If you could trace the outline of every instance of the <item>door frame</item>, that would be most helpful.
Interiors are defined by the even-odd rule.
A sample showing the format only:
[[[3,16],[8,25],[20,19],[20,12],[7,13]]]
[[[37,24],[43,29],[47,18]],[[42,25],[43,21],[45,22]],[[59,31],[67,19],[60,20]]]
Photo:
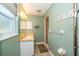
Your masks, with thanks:
[[[48,37],[49,25],[49,16],[46,16],[44,19],[44,41],[47,45],[48,43]],[[46,23],[48,23],[47,27],[48,27],[46,30]],[[46,22],[46,20],[47,20],[47,21]]]

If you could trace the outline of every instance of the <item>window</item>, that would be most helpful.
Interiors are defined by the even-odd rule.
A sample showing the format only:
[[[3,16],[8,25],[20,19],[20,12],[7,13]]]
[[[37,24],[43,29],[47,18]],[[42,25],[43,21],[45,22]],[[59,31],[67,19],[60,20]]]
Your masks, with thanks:
[[[6,33],[12,32],[12,20],[2,15],[0,15],[0,34],[3,33],[1,34]]]
[[[17,35],[18,32],[16,30],[18,29],[16,27],[18,26],[16,26],[18,21],[15,20],[19,20],[15,18],[17,17],[6,8],[0,4],[0,41],[13,36],[16,35]]]

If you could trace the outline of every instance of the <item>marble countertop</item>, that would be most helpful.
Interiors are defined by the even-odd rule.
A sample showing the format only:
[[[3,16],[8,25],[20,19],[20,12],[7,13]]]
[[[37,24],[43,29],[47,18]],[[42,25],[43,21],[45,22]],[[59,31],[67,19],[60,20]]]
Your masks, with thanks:
[[[21,33],[20,36],[20,42],[32,41],[34,41],[34,34],[32,33],[27,33],[29,34],[23,33]]]

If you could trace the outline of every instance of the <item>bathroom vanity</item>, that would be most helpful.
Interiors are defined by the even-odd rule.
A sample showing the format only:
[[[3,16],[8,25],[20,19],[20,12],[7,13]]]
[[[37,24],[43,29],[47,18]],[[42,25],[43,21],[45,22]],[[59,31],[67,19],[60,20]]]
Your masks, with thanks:
[[[21,51],[20,55],[23,56],[30,56],[34,55],[34,37],[33,33],[25,34],[26,33],[21,33],[20,42],[20,50],[21,48],[20,52]]]

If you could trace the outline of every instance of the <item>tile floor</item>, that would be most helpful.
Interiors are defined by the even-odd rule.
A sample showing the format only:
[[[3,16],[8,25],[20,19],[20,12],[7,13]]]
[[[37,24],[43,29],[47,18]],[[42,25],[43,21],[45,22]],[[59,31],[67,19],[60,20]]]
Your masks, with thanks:
[[[49,52],[41,53],[40,52],[38,47],[36,43],[35,45],[35,56],[52,56]]]

